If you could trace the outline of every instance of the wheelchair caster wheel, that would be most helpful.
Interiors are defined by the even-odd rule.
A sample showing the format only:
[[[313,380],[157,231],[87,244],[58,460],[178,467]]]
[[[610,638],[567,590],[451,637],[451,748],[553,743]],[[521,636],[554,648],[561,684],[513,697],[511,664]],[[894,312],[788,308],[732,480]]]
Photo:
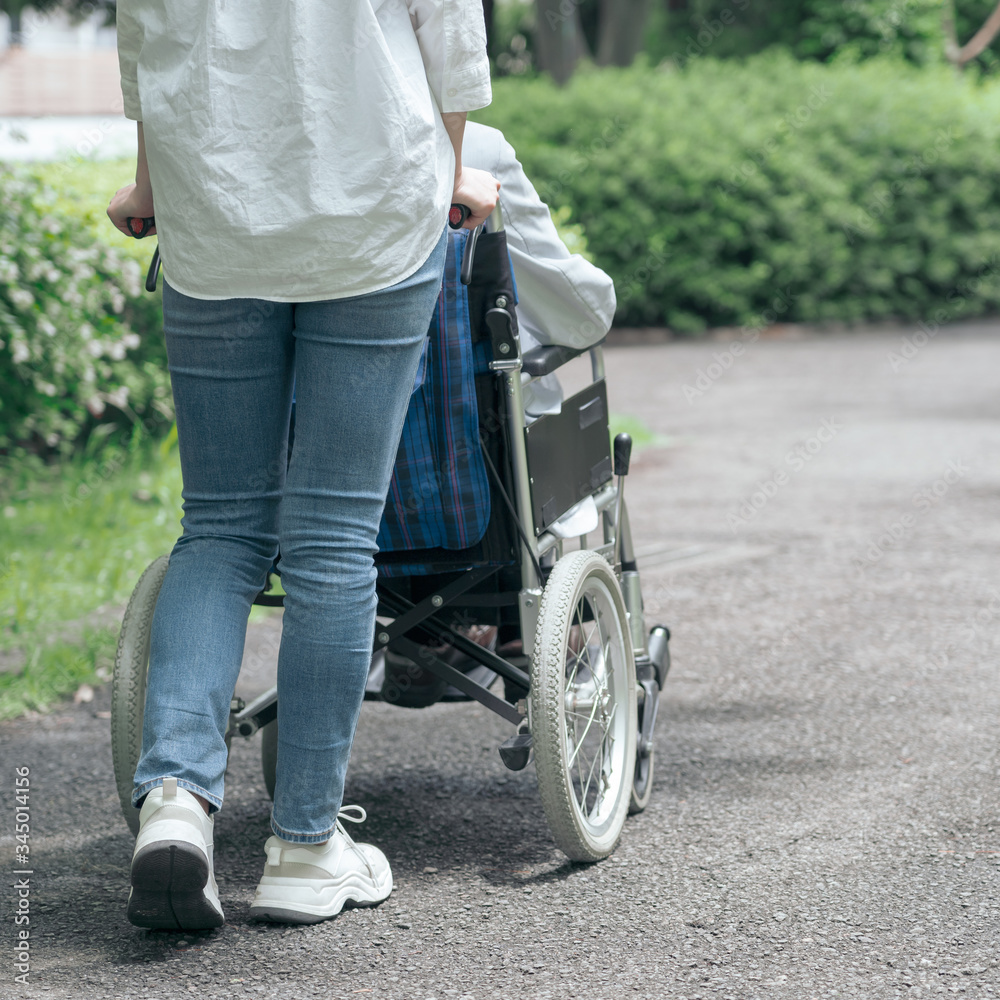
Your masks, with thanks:
[[[651,695],[647,693],[639,712],[639,730],[634,777],[630,797],[628,813],[634,815],[644,810],[649,802],[652,794],[655,752],[652,738],[644,739],[642,735],[646,713],[652,712],[654,722],[657,708],[655,704],[651,705],[647,702]],[[659,692],[656,688],[653,697],[658,699]]]

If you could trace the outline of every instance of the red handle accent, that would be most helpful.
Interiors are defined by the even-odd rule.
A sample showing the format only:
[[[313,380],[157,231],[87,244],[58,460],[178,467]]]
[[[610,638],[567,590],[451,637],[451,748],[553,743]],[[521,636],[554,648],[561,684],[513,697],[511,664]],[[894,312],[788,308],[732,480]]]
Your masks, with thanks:
[[[471,215],[471,211],[467,206],[458,204],[453,204],[449,211],[449,226],[453,229],[461,229],[467,218]]]
[[[155,226],[155,218],[151,217],[146,218],[138,217],[126,217],[126,225],[129,230],[131,235],[137,239],[145,237],[150,230]]]

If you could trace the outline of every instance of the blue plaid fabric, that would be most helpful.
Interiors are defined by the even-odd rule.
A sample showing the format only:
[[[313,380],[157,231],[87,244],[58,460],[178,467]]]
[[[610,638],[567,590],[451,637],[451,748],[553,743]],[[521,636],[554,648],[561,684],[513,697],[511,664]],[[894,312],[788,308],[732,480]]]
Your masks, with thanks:
[[[443,285],[408,409],[378,540],[379,551],[397,552],[429,548],[464,549],[480,541],[490,520],[489,484],[479,445],[479,421],[474,379],[474,360],[468,308],[467,288],[460,282],[460,268],[467,232],[450,233]],[[387,566],[379,568],[382,575],[398,575]]]

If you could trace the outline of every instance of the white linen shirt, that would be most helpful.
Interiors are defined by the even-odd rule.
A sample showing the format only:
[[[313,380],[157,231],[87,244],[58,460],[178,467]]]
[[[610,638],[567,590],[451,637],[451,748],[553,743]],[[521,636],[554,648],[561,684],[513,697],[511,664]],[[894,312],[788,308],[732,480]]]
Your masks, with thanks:
[[[119,60],[126,117],[142,122],[164,271],[171,286],[195,298],[256,297],[280,302],[343,298],[384,289],[418,271],[438,242],[445,226],[454,183],[454,153],[440,114],[473,110],[490,104],[491,92],[481,0],[289,0],[270,4],[254,0],[119,0],[117,11]]]

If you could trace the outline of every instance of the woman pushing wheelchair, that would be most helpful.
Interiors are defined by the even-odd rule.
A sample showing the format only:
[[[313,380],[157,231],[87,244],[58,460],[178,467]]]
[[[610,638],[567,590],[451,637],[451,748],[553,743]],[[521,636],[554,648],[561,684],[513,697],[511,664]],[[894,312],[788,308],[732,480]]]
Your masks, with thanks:
[[[375,619],[375,543],[411,386],[442,278],[448,210],[453,202],[469,206],[468,229],[484,221],[496,205],[498,182],[462,164],[465,113],[489,104],[491,94],[482,10],[479,0],[407,0],[403,3],[280,5],[259,10],[203,0],[118,2],[118,36],[125,114],[139,124],[136,181],[115,194],[107,213],[119,230],[130,232],[128,220],[153,218],[165,266],[164,327],[174,396],[184,488],[183,532],[171,554],[152,621],[142,746],[131,798],[140,811],[127,914],[138,927],[193,929],[220,926],[224,919],[213,871],[213,815],[222,805],[230,701],[242,658],[249,610],[280,548],[286,612],[278,661],[279,740],[275,792],[264,871],[250,910],[255,919],[310,923],[335,916],[347,902],[375,904],[393,890],[390,867],[381,850],[352,840],[340,820],[357,818],[341,808],[345,773],[368,672]],[[286,469],[288,423],[294,385],[296,404],[295,448]]]

